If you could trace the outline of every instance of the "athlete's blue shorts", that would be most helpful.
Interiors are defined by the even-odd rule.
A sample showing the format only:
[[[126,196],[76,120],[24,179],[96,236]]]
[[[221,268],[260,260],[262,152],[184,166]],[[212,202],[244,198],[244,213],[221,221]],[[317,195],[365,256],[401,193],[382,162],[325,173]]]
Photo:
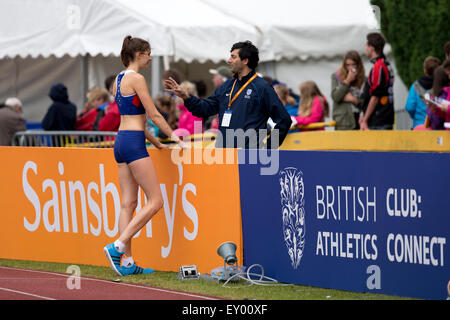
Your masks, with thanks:
[[[142,158],[149,157],[146,145],[145,131],[121,130],[117,133],[114,145],[114,153],[115,159],[117,163],[121,163],[125,162],[128,164],[134,161]]]

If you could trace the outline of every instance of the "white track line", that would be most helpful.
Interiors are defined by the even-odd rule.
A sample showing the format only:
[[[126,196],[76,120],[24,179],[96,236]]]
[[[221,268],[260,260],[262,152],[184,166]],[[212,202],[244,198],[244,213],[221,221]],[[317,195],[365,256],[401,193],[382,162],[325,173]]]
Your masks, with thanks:
[[[26,295],[42,299],[47,300],[57,300],[52,298],[42,296],[29,293],[21,291],[9,289],[8,288],[4,288],[0,287],[0,291],[1,290],[7,291],[24,295]]]
[[[201,296],[193,294],[174,291],[158,288],[143,286],[131,284],[126,283],[114,282],[110,280],[96,279],[91,278],[79,277],[83,280],[95,281],[100,282],[131,287],[140,288],[150,290],[163,292],[168,293],[181,295],[195,298],[199,298],[207,300],[217,300],[219,299],[209,297]],[[25,269],[15,268],[0,266],[0,268],[19,271],[48,274],[60,276],[65,277],[71,277],[71,274],[63,274],[51,272]]]

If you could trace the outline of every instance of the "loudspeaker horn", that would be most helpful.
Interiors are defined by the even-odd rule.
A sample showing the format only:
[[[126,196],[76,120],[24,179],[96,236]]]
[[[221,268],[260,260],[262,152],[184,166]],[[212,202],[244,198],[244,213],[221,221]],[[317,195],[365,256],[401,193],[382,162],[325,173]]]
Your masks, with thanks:
[[[231,265],[235,264],[237,262],[237,258],[235,252],[237,247],[236,246],[233,242],[228,241],[223,243],[218,247],[217,251],[218,255],[222,256],[226,264]]]

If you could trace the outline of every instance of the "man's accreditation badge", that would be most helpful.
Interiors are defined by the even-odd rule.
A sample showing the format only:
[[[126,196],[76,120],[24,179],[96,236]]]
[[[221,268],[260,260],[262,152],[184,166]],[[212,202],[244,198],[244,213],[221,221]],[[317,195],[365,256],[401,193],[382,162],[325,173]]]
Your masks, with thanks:
[[[222,120],[221,126],[224,127],[229,127],[231,119],[232,113],[232,111],[230,110],[226,110],[224,114]]]

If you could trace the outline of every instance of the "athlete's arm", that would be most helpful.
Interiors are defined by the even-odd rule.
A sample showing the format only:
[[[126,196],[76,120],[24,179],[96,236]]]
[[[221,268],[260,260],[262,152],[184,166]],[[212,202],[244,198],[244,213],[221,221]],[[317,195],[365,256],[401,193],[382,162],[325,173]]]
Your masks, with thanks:
[[[145,130],[145,135],[147,140],[153,145],[157,148],[159,149],[168,148],[168,146],[162,143],[155,137],[146,129]]]
[[[132,85],[135,91],[143,105],[147,113],[154,124],[159,127],[161,131],[171,138],[173,141],[178,143],[180,140],[173,132],[173,131],[168,124],[164,118],[159,112],[156,108],[152,99],[150,96],[145,79],[141,74],[134,74]]]

